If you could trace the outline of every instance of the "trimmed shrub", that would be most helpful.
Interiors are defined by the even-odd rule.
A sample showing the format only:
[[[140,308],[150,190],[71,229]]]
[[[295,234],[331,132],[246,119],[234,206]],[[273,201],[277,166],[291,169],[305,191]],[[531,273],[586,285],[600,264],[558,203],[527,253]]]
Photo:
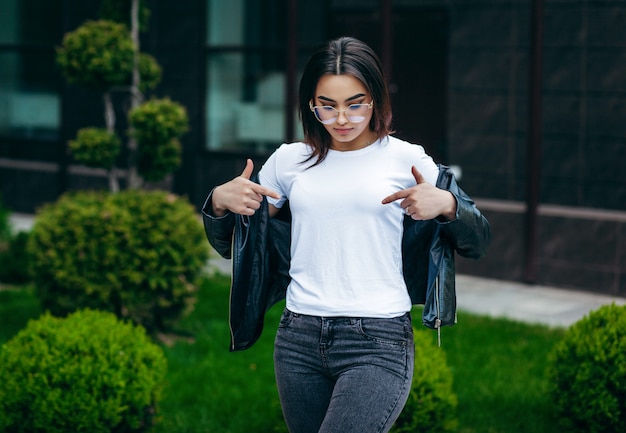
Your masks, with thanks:
[[[415,357],[415,365],[411,391],[403,411],[390,432],[395,433],[404,433],[425,431],[449,432],[456,431],[458,423],[456,416],[457,397],[453,390],[452,373],[447,364],[445,352],[436,346],[433,341],[431,332],[423,330],[414,330],[414,337],[416,350]]]
[[[121,150],[121,143],[117,135],[102,128],[88,127],[90,128],[83,128],[78,131],[76,139],[69,142],[69,146],[75,159],[80,162],[90,167],[101,167],[110,170],[115,163],[115,161]]]
[[[613,304],[599,308],[572,325],[550,353],[548,374],[551,384],[551,391],[564,428],[573,432],[602,433],[622,431],[626,425],[626,305],[620,307]]]
[[[103,19],[109,20],[125,24],[129,29],[131,26],[130,20],[131,14],[131,6],[132,0],[102,0],[98,15]],[[139,27],[140,31],[146,31],[148,28],[149,20],[151,13],[149,9],[147,8],[145,0],[140,0],[138,13]]]
[[[161,191],[128,190],[115,194],[100,192],[81,192],[66,194],[55,203],[44,206],[37,214],[29,247],[33,255],[33,273],[37,292],[44,308],[56,315],[64,315],[81,308],[91,308],[114,312],[119,318],[128,318],[147,328],[150,333],[170,330],[180,317],[191,308],[195,300],[195,283],[206,263],[209,251],[200,219],[192,206],[183,198]]]
[[[133,110],[129,115],[130,124],[133,128],[131,134],[138,142],[138,172],[145,179],[149,181],[160,181],[180,165],[181,156],[181,146],[178,138],[188,130],[188,117],[184,107],[168,98],[160,99],[152,98]]]
[[[155,88],[160,82],[162,78],[162,69],[156,60],[152,55],[145,53],[139,53],[139,66],[138,64],[140,79],[139,90],[144,93]],[[132,76],[128,83],[132,82]]]
[[[126,26],[112,21],[102,20],[98,21],[88,21],[72,32],[66,34],[63,39],[63,45],[57,49],[57,62],[69,82],[97,89],[107,89],[111,87],[126,84],[132,75],[134,54],[134,45]]]
[[[83,310],[62,319],[46,314],[30,323],[0,349],[0,431],[52,433],[81,432],[99,433],[147,431],[154,424],[163,380],[166,372],[166,361],[162,350],[147,337],[143,328],[120,322],[112,313]]]

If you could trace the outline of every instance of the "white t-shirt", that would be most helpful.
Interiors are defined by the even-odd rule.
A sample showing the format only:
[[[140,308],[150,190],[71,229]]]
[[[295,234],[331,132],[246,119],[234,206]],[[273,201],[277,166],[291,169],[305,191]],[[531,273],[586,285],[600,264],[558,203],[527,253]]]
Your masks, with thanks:
[[[303,142],[284,144],[273,153],[261,169],[259,175],[261,184],[276,191],[283,197],[278,200],[267,197],[270,203],[279,208],[289,199],[292,216],[292,230],[290,275],[292,279],[287,291],[286,305],[289,310],[302,314],[332,317],[342,316],[357,317],[398,317],[411,309],[411,301],[403,278],[401,243],[403,228],[403,211],[400,206],[401,200],[383,206],[382,201],[388,195],[416,184],[410,168],[414,164],[428,182],[435,185],[439,169],[421,146],[412,144],[390,136],[359,150],[344,152],[330,150],[322,164],[312,167],[313,162],[301,164],[311,153],[311,148]]]

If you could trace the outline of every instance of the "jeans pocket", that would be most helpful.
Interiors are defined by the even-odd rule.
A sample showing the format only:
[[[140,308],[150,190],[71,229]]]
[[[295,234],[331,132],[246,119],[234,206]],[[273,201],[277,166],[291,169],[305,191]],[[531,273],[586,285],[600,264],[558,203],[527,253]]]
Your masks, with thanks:
[[[383,344],[398,346],[407,346],[409,338],[413,338],[410,320],[406,315],[400,317],[385,319],[387,318],[362,318],[357,322],[358,332],[363,337],[371,341]]]
[[[294,313],[289,310],[285,308],[281,316],[278,327],[281,328],[287,328],[293,319],[295,315],[295,313]]]

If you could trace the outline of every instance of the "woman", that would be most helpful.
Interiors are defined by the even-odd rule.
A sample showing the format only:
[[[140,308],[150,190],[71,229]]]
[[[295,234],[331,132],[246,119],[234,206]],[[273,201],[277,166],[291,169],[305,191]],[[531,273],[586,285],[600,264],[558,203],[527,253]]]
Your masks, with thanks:
[[[259,183],[250,180],[254,167],[250,159],[241,175],[213,190],[203,210],[209,240],[215,240],[215,221],[233,214],[251,217],[266,210],[271,218],[288,202],[291,213],[289,279],[286,295],[286,306],[276,335],[274,356],[277,385],[286,423],[291,433],[318,432],[387,432],[400,414],[410,392],[414,358],[413,338],[410,311],[414,300],[408,288],[404,246],[407,220],[423,221],[463,228],[463,236],[451,229],[447,235],[456,249],[476,258],[484,254],[489,235],[487,223],[466,196],[436,187],[441,170],[421,147],[391,136],[391,106],[385,79],[377,56],[366,44],[353,38],[343,37],[325,44],[311,57],[304,70],[299,89],[299,108],[305,136],[304,142],[284,144],[271,155],[259,172]],[[428,256],[430,243],[420,242],[421,247]],[[235,267],[234,279],[246,271]]]

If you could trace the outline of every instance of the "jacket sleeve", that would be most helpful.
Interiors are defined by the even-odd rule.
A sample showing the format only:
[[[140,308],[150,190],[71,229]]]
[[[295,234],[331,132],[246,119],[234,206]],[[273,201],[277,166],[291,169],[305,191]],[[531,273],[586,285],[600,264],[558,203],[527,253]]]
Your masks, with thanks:
[[[440,175],[436,185],[443,189],[450,191],[456,199],[457,205],[456,217],[453,221],[435,220],[440,224],[444,234],[459,255],[463,257],[475,259],[480,259],[486,254],[490,241],[490,227],[488,221],[477,208],[474,202],[458,185],[451,171],[443,165],[440,169]]]
[[[232,238],[235,222],[235,214],[230,212],[220,217],[212,216],[212,198],[213,190],[211,190],[202,208],[202,213],[205,232],[208,240],[211,245],[224,259],[231,259]]]

